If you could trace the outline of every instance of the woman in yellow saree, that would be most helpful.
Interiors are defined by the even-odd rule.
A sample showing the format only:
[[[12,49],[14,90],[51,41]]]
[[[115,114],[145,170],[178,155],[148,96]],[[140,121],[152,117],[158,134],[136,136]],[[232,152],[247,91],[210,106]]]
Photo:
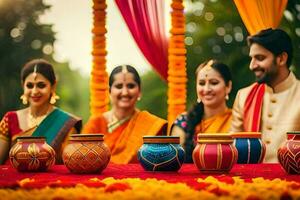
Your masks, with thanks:
[[[232,86],[231,74],[228,66],[215,60],[211,60],[203,63],[196,69],[196,78],[197,102],[188,113],[184,113],[178,116],[171,128],[171,135],[180,136],[181,143],[185,149],[186,153],[186,162],[192,162],[192,154],[197,138],[197,133],[223,133],[229,131],[231,120],[231,110],[226,106],[226,101],[231,90]]]
[[[42,136],[46,137],[46,142],[53,147],[56,152],[56,159],[57,163],[61,163],[61,153],[64,145],[68,138],[68,135],[72,133],[79,133],[82,126],[81,119],[78,118],[54,106],[55,102],[58,97],[55,93],[56,83],[56,79],[52,65],[46,61],[41,59],[37,59],[26,63],[21,72],[21,81],[24,89],[24,93],[21,97],[23,104],[30,104],[27,108],[15,111],[10,111],[6,113],[0,123],[0,164],[7,160],[8,152],[9,148],[15,143],[18,136]]]
[[[160,118],[146,111],[140,111],[135,106],[137,101],[141,95],[141,81],[138,72],[131,65],[124,65],[114,68],[109,77],[109,88],[111,103],[112,107],[110,111],[104,113],[96,116],[91,117],[84,127],[83,133],[102,133],[105,135],[104,140],[111,150],[111,162],[119,164],[125,164],[135,162],[137,162],[137,152],[143,141],[143,136],[148,135],[162,135],[166,133],[167,124],[166,120]]]

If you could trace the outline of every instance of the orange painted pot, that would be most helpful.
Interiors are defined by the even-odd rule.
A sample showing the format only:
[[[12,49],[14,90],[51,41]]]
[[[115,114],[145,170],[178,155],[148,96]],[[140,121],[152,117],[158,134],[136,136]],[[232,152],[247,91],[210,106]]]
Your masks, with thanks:
[[[11,165],[19,171],[45,171],[49,169],[55,162],[55,151],[51,146],[46,143],[45,137],[22,136],[24,137],[18,137],[16,144],[13,145],[9,153],[9,157]]]
[[[73,173],[101,173],[107,166],[110,160],[111,154],[108,146],[104,143],[103,134],[75,134],[70,136],[68,145],[64,148],[62,156],[63,161],[66,167]]]
[[[287,134],[288,140],[284,142],[284,144],[279,148],[277,153],[279,162],[286,172],[290,174],[300,174],[300,131],[296,131],[294,132],[287,132]]]
[[[233,140],[230,134],[219,133],[213,134],[214,133],[208,134],[201,133],[197,135],[197,144],[194,150],[192,155],[194,163],[197,167],[202,173],[228,173],[232,167],[237,161],[238,152],[233,144]]]

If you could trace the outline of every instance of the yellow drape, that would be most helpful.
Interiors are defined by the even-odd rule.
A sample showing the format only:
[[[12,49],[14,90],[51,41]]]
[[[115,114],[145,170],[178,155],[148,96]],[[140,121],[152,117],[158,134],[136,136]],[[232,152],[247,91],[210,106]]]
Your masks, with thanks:
[[[270,28],[277,28],[279,24],[288,1],[289,0],[234,0],[235,4],[244,23],[246,27],[250,34],[251,35],[252,35],[263,29]]]

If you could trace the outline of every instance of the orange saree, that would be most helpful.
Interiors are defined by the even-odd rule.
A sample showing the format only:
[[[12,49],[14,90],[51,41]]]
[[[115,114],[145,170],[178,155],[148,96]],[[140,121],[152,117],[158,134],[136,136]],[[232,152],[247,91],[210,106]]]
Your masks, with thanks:
[[[143,136],[150,135],[158,135],[160,132],[167,124],[166,120],[160,118],[153,115],[146,111],[138,111],[127,121],[118,127],[111,133],[108,132],[108,123],[104,116],[102,115],[91,118],[87,123],[84,128],[83,133],[101,133],[105,135],[104,140],[109,147],[111,151],[111,162],[118,164],[125,164],[135,162],[137,162],[137,152],[143,143]]]
[[[232,114],[231,109],[228,109],[228,110],[223,113],[222,113],[201,121],[195,128],[195,133],[197,136],[197,133],[224,133],[228,132],[230,127]]]

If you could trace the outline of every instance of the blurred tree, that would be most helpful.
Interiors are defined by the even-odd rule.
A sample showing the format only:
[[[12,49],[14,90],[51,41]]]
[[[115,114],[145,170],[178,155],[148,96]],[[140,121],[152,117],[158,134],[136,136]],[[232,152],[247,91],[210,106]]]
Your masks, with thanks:
[[[166,119],[167,115],[167,85],[154,71],[150,71],[141,77],[142,79],[142,95],[141,99],[142,100],[137,103],[137,107],[142,110],[146,110],[161,117]]]
[[[0,117],[2,118],[5,112],[21,108],[21,102],[19,98],[23,92],[20,81],[20,72],[23,65],[28,61],[34,58],[44,58],[52,63],[58,76],[58,84],[57,93],[61,98],[57,105],[65,110],[80,116],[84,115],[83,118],[87,120],[88,114],[88,79],[83,79],[78,72],[70,70],[68,63],[58,63],[52,58],[53,52],[53,44],[55,40],[55,34],[52,29],[52,25],[48,24],[41,24],[38,17],[51,7],[44,4],[42,0],[1,0],[0,3],[0,85]]]
[[[249,59],[248,56],[248,50],[246,42],[247,31],[244,26],[233,2],[234,1],[214,1],[203,0],[199,1],[187,1],[186,26],[186,35],[187,61],[187,69],[189,78],[188,87],[188,103],[195,103],[196,99],[195,84],[195,75],[194,73],[199,64],[210,59],[217,59],[230,67],[233,77],[233,89],[230,95],[229,107],[232,105],[235,95],[238,89],[251,83],[254,79],[254,77],[248,68]]]
[[[2,116],[6,111],[18,108],[20,104],[19,98],[22,92],[20,82],[20,70],[24,63],[33,58],[44,57],[44,53],[51,54],[52,52],[52,45],[55,40],[51,25],[43,25],[39,23],[38,16],[44,12],[49,7],[43,4],[43,0],[34,0],[30,1],[22,0],[15,1],[7,0],[1,0],[0,3],[0,75],[0,116]]]
[[[89,81],[88,77],[81,76],[80,72],[76,71],[71,71],[69,67],[69,63],[53,63],[56,72],[57,78],[57,93],[61,98],[57,103],[58,106],[66,111],[76,115],[82,117],[83,121],[86,122],[90,115],[89,110]]]
[[[287,7],[284,13],[284,17],[281,24],[281,27],[288,32],[291,37],[293,42],[294,52],[293,56],[294,56],[293,62],[292,65],[292,70],[296,73],[297,77],[300,77],[300,27],[300,0],[289,0],[288,3]]]

